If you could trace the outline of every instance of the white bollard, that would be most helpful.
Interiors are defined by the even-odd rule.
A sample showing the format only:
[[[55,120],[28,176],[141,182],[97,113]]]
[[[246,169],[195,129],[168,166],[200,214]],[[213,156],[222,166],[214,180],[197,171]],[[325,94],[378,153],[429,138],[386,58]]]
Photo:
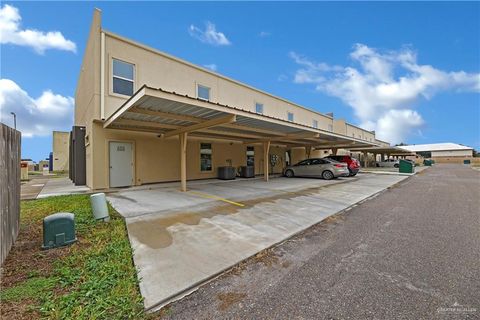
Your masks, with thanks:
[[[91,201],[92,211],[95,219],[98,220],[102,220],[106,222],[110,221],[108,210],[105,194],[103,193],[97,193],[90,196]]]

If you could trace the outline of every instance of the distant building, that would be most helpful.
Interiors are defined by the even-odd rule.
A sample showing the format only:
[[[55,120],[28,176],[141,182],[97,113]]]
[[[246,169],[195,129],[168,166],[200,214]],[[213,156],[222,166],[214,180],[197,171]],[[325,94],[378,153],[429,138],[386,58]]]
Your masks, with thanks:
[[[28,171],[35,171],[35,162],[31,159],[21,159],[21,162],[26,162],[28,166]]]
[[[69,150],[70,134],[69,132],[53,131],[53,166],[52,170],[59,171],[68,171],[69,167]]]
[[[440,162],[456,162],[460,161],[464,159],[473,157],[473,148],[459,144],[453,143],[435,143],[433,144],[412,145],[402,146],[398,146],[400,148],[414,152],[419,155],[425,158],[430,158]]]

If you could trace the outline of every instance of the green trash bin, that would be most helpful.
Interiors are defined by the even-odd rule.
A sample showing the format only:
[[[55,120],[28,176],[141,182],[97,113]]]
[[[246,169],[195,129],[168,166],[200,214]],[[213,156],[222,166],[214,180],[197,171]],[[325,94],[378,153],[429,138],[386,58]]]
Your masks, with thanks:
[[[423,163],[425,166],[431,166],[432,164],[432,160],[425,159]]]
[[[400,158],[399,165],[399,172],[402,173],[414,173],[415,171],[415,167],[413,163],[409,161],[401,159]]]
[[[463,164],[469,164],[472,162],[468,159],[464,159],[466,160],[463,160]]]

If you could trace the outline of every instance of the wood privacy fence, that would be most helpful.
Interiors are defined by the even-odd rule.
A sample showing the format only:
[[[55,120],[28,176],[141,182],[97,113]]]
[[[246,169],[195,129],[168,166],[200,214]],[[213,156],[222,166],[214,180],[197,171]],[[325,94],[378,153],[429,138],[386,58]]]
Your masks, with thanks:
[[[18,235],[20,222],[20,182],[21,142],[21,132],[0,123],[0,213],[0,260],[2,265]]]

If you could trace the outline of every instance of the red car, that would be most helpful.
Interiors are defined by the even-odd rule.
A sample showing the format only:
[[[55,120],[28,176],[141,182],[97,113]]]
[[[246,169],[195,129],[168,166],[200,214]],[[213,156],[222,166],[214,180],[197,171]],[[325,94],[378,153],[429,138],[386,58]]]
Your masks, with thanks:
[[[326,158],[334,160],[340,162],[346,163],[348,166],[349,174],[350,172],[349,176],[355,176],[358,172],[360,169],[360,162],[356,159],[348,155],[331,155],[326,157]]]

